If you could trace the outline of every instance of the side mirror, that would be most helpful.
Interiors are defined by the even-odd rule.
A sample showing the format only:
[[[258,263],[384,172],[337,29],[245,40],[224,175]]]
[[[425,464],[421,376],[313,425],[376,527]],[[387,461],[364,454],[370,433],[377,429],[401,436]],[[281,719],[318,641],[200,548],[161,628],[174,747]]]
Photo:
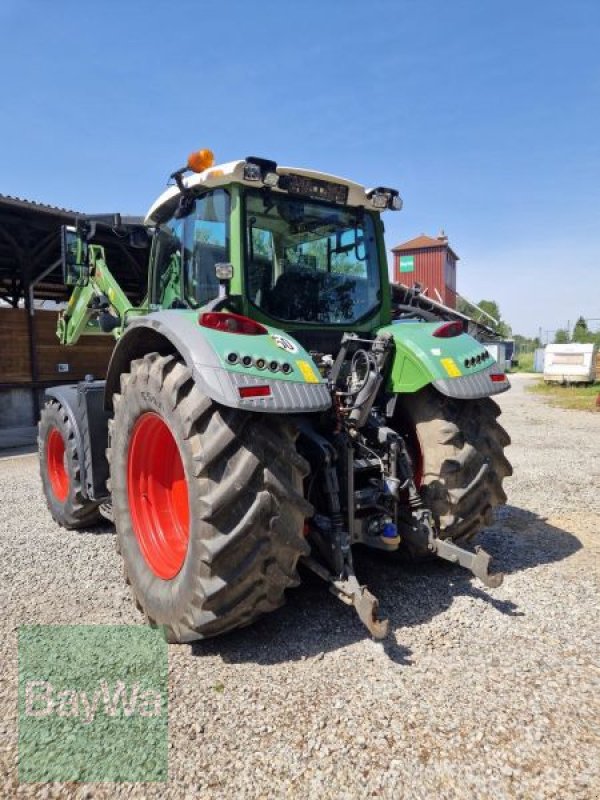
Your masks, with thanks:
[[[63,282],[68,286],[86,286],[89,282],[88,246],[86,241],[81,238],[78,234],[75,228],[68,226],[61,226],[61,255],[63,275]]]
[[[230,281],[233,277],[234,271],[233,265],[228,262],[215,263],[215,273],[216,277],[219,282],[219,298],[226,298],[229,294]]]
[[[216,276],[219,281],[229,281],[233,278],[234,271],[233,264],[225,262],[215,263],[215,272]]]

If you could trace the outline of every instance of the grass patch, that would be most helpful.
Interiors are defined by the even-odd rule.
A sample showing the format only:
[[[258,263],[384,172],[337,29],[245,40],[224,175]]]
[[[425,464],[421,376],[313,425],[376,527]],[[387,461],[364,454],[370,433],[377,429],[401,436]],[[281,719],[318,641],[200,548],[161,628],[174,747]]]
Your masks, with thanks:
[[[527,388],[528,391],[541,395],[546,397],[551,405],[562,408],[592,411],[597,411],[596,399],[600,393],[600,382],[590,386],[565,386],[549,383],[545,383],[541,378]]]

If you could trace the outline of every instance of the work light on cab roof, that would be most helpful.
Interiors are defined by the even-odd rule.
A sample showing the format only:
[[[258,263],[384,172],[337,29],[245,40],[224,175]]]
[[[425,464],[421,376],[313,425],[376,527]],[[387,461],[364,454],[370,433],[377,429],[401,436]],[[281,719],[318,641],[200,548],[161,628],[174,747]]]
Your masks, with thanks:
[[[273,160],[254,156],[244,158],[242,176],[244,181],[290,193],[345,205],[348,201],[349,188],[346,181],[338,183],[332,176],[315,173],[309,174],[306,170],[290,171],[285,167],[280,174],[277,163]],[[221,172],[210,169],[216,166],[213,152],[208,147],[190,153],[185,167],[176,170],[171,176],[183,192],[184,188],[182,177],[184,172],[189,171],[197,174],[210,170],[215,177]],[[365,190],[366,205],[377,211],[392,210],[402,210],[403,203],[398,191],[394,189],[382,186]]]

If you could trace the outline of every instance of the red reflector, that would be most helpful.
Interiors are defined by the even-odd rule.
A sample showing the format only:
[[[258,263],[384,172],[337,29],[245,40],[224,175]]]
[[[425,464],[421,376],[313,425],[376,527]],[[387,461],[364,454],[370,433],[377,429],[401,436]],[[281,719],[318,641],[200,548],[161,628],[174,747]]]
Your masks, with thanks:
[[[261,385],[259,386],[249,386],[239,387],[239,394],[241,398],[263,397],[271,395],[271,387],[267,385]]]
[[[244,316],[228,312],[204,312],[199,317],[199,322],[202,326],[221,331],[249,335],[262,335],[268,333],[267,328],[251,319]]]
[[[449,338],[457,336],[463,333],[464,330],[462,321],[451,321],[443,324],[433,332],[433,336],[440,338]]]
[[[490,375],[492,382],[502,382],[506,380],[506,375],[501,373],[494,373]]]

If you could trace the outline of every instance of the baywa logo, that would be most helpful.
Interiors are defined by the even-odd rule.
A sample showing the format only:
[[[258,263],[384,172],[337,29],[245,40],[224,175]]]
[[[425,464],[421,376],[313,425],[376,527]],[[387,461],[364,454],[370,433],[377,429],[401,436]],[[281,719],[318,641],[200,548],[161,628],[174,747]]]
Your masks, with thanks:
[[[70,781],[163,781],[167,779],[168,713],[168,669],[167,646],[160,632],[144,626],[24,626],[19,629],[19,778],[21,782]]]
[[[144,717],[158,717],[162,712],[162,698],[160,692],[150,689],[142,690],[139,683],[134,683],[129,692],[125,683],[119,680],[112,689],[106,681],[102,680],[94,693],[90,692],[70,689],[57,691],[48,681],[30,681],[26,684],[25,695],[25,715],[29,717],[44,718],[54,714],[60,717],[79,717],[84,724],[91,724],[94,720],[101,704],[104,714],[110,717],[132,717],[137,713]]]

